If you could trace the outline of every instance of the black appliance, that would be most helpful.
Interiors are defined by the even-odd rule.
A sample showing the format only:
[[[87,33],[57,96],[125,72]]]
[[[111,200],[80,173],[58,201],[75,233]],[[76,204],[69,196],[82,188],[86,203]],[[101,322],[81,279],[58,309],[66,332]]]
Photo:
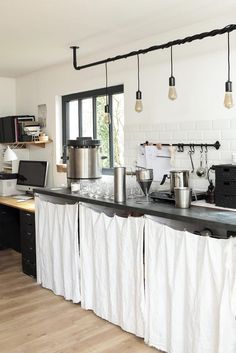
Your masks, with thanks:
[[[215,171],[215,204],[218,206],[232,208],[236,208],[236,165],[228,164],[224,164],[226,165],[214,165],[213,168]]]
[[[4,180],[17,179],[18,174],[16,173],[8,173],[0,172],[0,180]]]
[[[167,190],[161,190],[163,191],[153,192],[148,196],[154,201],[158,202],[159,201],[166,201],[175,202],[175,198],[174,194]],[[202,191],[192,191],[192,201],[202,200],[206,198],[206,192]]]
[[[1,117],[0,120],[0,143],[13,143],[18,141],[22,141],[22,135],[20,127],[21,127],[21,122],[26,121],[34,121],[35,117],[34,116],[26,115],[21,115],[19,116],[13,116]]]

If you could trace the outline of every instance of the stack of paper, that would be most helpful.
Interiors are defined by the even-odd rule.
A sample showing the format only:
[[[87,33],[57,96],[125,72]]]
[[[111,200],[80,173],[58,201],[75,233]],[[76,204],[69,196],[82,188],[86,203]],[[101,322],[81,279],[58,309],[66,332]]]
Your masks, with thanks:
[[[153,169],[153,176],[154,174],[153,180],[156,181],[161,181],[163,177],[164,174],[168,174],[171,169],[172,169],[170,161],[171,159],[169,148],[170,147],[161,147],[160,149],[153,145],[154,146],[150,146],[146,145],[148,146],[140,146],[139,148],[137,160],[137,166],[150,169]]]

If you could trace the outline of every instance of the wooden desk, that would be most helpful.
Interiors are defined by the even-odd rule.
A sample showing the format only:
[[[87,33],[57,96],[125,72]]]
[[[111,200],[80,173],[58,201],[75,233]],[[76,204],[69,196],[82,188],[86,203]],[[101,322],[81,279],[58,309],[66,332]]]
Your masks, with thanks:
[[[35,204],[33,199],[27,200],[28,201],[17,202],[18,200],[11,197],[0,197],[0,250],[6,248],[11,248],[22,253],[22,268],[23,272],[36,278],[36,261],[35,238],[35,218],[34,214],[35,210]]]
[[[17,202],[17,200],[12,197],[5,197],[1,196],[0,199],[0,204],[15,208],[26,211],[34,213],[35,211],[35,204],[33,199],[27,201]]]

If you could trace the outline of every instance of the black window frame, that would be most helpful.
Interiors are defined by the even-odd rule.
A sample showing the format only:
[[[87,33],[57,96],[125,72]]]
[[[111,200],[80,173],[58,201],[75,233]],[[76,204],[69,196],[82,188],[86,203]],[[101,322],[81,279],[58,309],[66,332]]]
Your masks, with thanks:
[[[119,94],[124,93],[124,85],[122,84],[120,85],[112,86],[105,88],[103,88],[75,93],[62,96],[62,134],[63,156],[63,162],[66,163],[66,149],[67,141],[69,138],[68,134],[69,132],[69,113],[68,109],[69,105],[68,103],[72,101],[78,101],[79,136],[82,136],[83,121],[82,116],[82,100],[85,99],[92,98],[93,110],[93,138],[96,139],[97,137],[97,122],[96,99],[100,96],[104,96],[108,95],[108,99],[111,117],[111,124],[109,124],[109,151],[110,159],[109,163],[110,167],[108,168],[104,168],[103,171],[104,174],[109,174],[114,166],[114,160],[113,137],[113,115],[112,96],[115,94]]]

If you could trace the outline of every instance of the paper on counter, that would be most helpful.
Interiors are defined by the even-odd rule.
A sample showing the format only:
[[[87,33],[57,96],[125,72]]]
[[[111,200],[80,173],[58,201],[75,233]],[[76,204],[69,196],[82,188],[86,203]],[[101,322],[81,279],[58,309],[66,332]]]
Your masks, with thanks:
[[[150,168],[153,169],[153,180],[156,181],[161,181],[163,177],[164,174],[168,174],[172,168],[170,162],[170,155],[169,148],[167,147],[163,147],[159,149],[155,146],[145,146],[145,152],[146,168]]]
[[[137,160],[137,166],[139,167],[146,168],[146,162],[145,151],[145,147],[143,146],[139,146]]]

